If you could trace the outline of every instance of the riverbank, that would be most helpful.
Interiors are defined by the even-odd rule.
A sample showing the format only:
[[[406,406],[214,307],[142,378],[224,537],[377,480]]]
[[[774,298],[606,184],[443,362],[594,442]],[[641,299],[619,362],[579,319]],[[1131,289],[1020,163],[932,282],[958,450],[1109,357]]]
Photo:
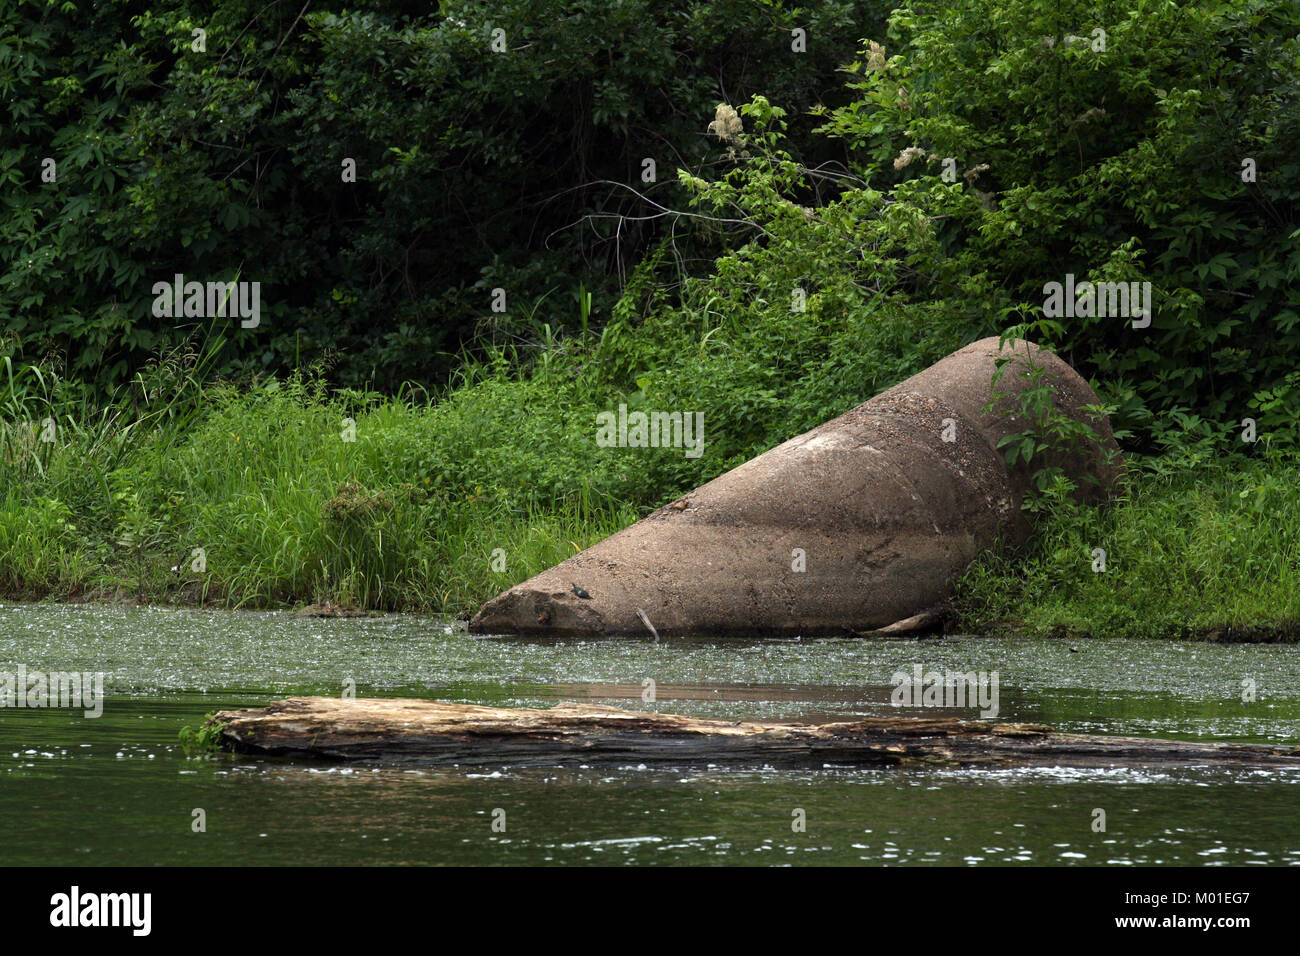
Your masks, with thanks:
[[[315,254],[288,255],[283,236],[328,235],[273,223],[314,206],[264,195],[244,209],[226,178],[261,169],[255,137],[243,139],[244,161],[220,149],[221,196],[193,137],[180,137],[172,173],[120,190],[113,175],[73,200],[33,179],[17,209],[71,201],[81,211],[56,238],[17,215],[7,238],[15,266],[0,290],[0,595],[21,599],[106,600],[260,608],[312,605],[461,614],[691,489],[867,400],[967,344],[990,335],[1021,336],[1059,354],[1091,384],[1133,469],[1129,495],[1107,511],[1073,509],[1042,469],[1054,446],[1081,437],[1053,414],[1050,388],[1030,389],[1020,432],[1000,450],[1043,481],[1037,543],[1024,555],[983,557],[957,590],[950,627],[1040,635],[1294,639],[1299,618],[1296,532],[1300,422],[1300,325],[1292,289],[1300,167],[1289,159],[1295,113],[1258,90],[1294,88],[1296,12],[1235,1],[1191,14],[1174,5],[1129,13],[1108,26],[1117,42],[1096,70],[1081,45],[1052,39],[1059,17],[1014,4],[902,7],[843,71],[847,86],[802,98],[783,85],[713,105],[713,81],[673,107],[674,127],[691,143],[618,203],[555,186],[553,174],[523,176],[569,198],[526,215],[517,234],[494,220],[491,267],[456,265],[429,245],[464,213],[430,204],[429,220],[406,234],[412,195],[461,196],[444,175],[478,161],[441,163],[434,142],[361,164],[357,210],[319,203],[349,235],[358,222],[386,223],[350,259],[332,239]],[[247,325],[218,308],[153,309],[153,278],[264,284],[266,313]],[[679,447],[599,447],[597,415],[659,412],[694,427]],[[195,196],[200,224],[217,202],[224,236],[175,231],[187,215],[166,196]],[[465,142],[513,142],[520,126],[489,111]],[[554,242],[578,225],[615,258],[576,256]],[[29,164],[50,154],[45,127],[28,129]],[[130,159],[136,138],[105,136],[108,153]],[[248,253],[269,235],[285,260]],[[369,118],[340,121],[376,144]],[[126,229],[134,258],[109,261]],[[156,82],[141,105],[158,128]],[[1207,137],[1228,116],[1240,138]]]
[[[955,627],[973,633],[1013,631],[1042,637],[1116,637],[1206,639],[1220,641],[1300,642],[1300,462],[1286,455],[1260,461],[1227,455],[1189,463],[1168,459],[1130,460],[1132,480],[1128,492],[1106,508],[1079,508],[1064,503],[1038,520],[1039,533],[1027,555],[986,555],[976,561],[961,580],[954,603]]]
[[[480,370],[479,377],[439,399],[330,392],[306,375],[242,389],[225,386],[175,391],[166,402],[140,408],[81,409],[55,418],[54,441],[42,442],[39,428],[5,426],[0,487],[0,595],[9,600],[122,601],[185,606],[280,608],[322,603],[379,610],[470,614],[492,596],[589,546],[741,459],[692,463],[677,449],[596,448],[590,436],[600,397],[550,372],[520,380]],[[1038,538],[1023,554],[986,554],[965,574],[952,604],[949,628],[968,633],[1020,632],[1045,637],[1164,637],[1267,641],[1300,639],[1300,468],[1294,454],[1253,458],[1207,439],[1183,444],[1162,457],[1130,457],[1130,488],[1107,508],[1080,507],[1050,493],[1037,503]],[[771,439],[750,439],[755,454]]]

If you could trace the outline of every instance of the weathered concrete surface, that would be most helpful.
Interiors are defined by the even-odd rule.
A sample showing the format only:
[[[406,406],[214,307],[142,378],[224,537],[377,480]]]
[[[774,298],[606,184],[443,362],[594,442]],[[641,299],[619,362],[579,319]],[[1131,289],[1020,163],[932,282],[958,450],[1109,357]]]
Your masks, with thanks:
[[[1021,340],[1000,346],[993,337],[973,343],[856,408],[737,467],[607,539],[489,601],[469,625],[472,632],[568,635],[650,634],[642,615],[660,635],[742,633],[804,635],[867,632],[914,616],[941,603],[972,558],[997,540],[1021,541],[1029,532],[1020,507],[1030,474],[1006,469],[997,441],[1027,427],[1014,397],[1029,384],[1025,371],[1033,362],[1057,389],[1057,409],[1090,423],[1102,439],[1058,462],[1090,497],[1107,491],[1119,480],[1122,466],[1108,423],[1082,410],[1099,400],[1088,384],[1058,357]],[[1011,360],[997,385],[999,401],[986,413],[998,356]],[[945,419],[955,426],[954,442],[944,441]],[[802,549],[807,570],[796,571],[796,549]],[[584,599],[573,592],[575,584],[590,596]]]

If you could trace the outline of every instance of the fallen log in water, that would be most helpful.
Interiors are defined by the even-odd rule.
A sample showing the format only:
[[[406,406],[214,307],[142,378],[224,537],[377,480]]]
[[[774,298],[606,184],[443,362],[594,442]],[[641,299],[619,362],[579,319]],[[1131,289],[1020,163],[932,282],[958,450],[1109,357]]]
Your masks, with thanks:
[[[761,765],[781,767],[861,766],[936,763],[966,766],[1137,766],[1206,765],[1265,767],[1300,766],[1300,748],[1296,747],[1063,734],[1043,725],[970,721],[953,718],[874,718],[819,724],[707,719],[566,702],[547,710],[491,707],[414,699],[343,699],[307,697],[286,699],[262,708],[220,712],[214,716],[223,747],[237,752],[346,760],[489,767],[548,767],[595,763]]]

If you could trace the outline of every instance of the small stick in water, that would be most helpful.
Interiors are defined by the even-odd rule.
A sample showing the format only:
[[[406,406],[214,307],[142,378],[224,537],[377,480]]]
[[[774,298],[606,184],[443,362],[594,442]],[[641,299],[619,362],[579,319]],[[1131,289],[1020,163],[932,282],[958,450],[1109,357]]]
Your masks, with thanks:
[[[641,621],[654,637],[655,642],[659,642],[659,634],[649,620],[646,614],[641,608],[637,608],[636,612]]]

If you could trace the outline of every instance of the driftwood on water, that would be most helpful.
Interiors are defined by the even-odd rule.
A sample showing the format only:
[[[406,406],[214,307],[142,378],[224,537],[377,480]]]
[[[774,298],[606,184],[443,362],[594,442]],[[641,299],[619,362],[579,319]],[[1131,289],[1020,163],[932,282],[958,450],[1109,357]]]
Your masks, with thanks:
[[[596,763],[762,765],[781,767],[861,766],[933,763],[969,766],[1143,766],[1208,765],[1265,767],[1300,766],[1300,748],[1295,747],[1064,734],[1042,725],[958,720],[954,718],[872,718],[819,724],[703,719],[671,714],[629,711],[590,704],[562,703],[551,709],[500,708],[426,700],[299,697],[262,707],[215,714],[223,746],[236,752],[343,760],[490,767],[547,767]]]

